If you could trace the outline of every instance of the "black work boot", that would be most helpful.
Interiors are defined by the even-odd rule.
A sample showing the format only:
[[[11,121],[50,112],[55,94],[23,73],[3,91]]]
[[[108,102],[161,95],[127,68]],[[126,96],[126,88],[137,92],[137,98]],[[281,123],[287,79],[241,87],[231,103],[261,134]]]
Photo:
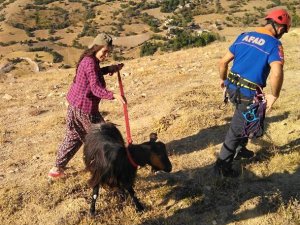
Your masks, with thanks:
[[[254,156],[254,152],[250,150],[249,151],[246,147],[242,147],[236,155],[235,154],[234,160],[240,160],[242,158],[249,159],[253,157]]]
[[[224,161],[226,160],[217,159],[217,160],[214,166],[214,170],[215,174],[219,176],[235,178],[239,176],[239,172],[232,169],[232,164],[228,162]]]

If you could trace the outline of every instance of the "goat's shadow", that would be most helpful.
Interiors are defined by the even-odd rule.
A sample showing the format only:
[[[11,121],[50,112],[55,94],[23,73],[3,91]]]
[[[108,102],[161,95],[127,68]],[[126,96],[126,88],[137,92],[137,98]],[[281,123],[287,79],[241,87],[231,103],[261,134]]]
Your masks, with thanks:
[[[162,224],[195,224],[199,225],[204,224],[227,224],[231,222],[237,222],[265,215],[278,211],[282,204],[286,205],[292,200],[299,200],[300,172],[299,164],[294,173],[290,174],[286,172],[280,173],[274,173],[268,176],[263,177],[257,176],[250,171],[244,170],[242,176],[236,179],[222,179],[212,176],[213,172],[213,165],[209,165],[204,167],[190,170],[179,171],[172,174],[166,178],[166,175],[160,176],[155,176],[147,178],[158,183],[165,182],[164,186],[168,186],[168,190],[163,200],[158,207],[164,207],[164,210],[173,211],[172,215],[166,218],[163,216],[156,218],[147,220],[139,225]],[[262,148],[255,157],[249,163],[249,160],[237,161],[235,166],[242,167],[253,161],[263,162],[268,160],[276,154],[289,154],[300,149],[300,138],[285,145],[278,147],[279,151],[274,152],[271,148]],[[187,207],[178,207],[178,201],[183,202],[191,202]],[[245,204],[253,204],[256,206],[249,209],[243,210]],[[295,208],[295,214],[297,209]]]
[[[167,143],[167,148],[173,153],[178,155],[190,153],[196,151],[205,149],[208,145],[212,145],[214,146],[222,143],[223,142],[226,135],[226,133],[229,128],[231,117],[230,118],[226,118],[224,119],[228,122],[226,124],[219,126],[215,126],[211,127],[201,130],[196,134],[191,136],[185,137],[181,139],[171,141],[171,142]],[[287,118],[289,114],[289,112],[284,112],[283,114],[271,117],[267,117],[265,121],[265,129],[267,130],[268,129],[268,125],[269,123],[281,121]]]

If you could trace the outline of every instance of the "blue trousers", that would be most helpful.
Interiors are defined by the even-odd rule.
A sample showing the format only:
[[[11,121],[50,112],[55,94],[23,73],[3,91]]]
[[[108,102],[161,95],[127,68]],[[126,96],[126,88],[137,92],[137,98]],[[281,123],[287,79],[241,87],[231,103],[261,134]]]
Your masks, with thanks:
[[[243,110],[238,107],[236,107],[235,111],[230,124],[230,127],[226,135],[225,140],[221,148],[219,158],[228,162],[232,161],[235,155],[240,151],[242,147],[246,147],[246,146],[248,142],[248,138],[246,137],[242,137],[242,135],[244,127],[244,119],[242,114]]]

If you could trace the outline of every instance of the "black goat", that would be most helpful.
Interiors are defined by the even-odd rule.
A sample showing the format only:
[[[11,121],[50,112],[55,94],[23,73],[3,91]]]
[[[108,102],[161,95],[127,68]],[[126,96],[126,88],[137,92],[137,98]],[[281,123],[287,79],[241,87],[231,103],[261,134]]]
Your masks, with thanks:
[[[104,123],[96,127],[95,127],[87,134],[84,147],[84,161],[87,170],[92,174],[88,184],[93,188],[93,193],[90,211],[91,215],[95,215],[95,206],[96,200],[99,194],[99,187],[106,185],[110,187],[118,187],[124,194],[127,191],[133,200],[137,211],[142,211],[144,208],[135,195],[135,192],[133,188],[137,170],[137,166],[144,166],[147,164],[151,166],[153,170],[162,170],[169,173],[172,169],[172,166],[167,155],[165,144],[161,142],[156,142],[157,138],[157,135],[153,133],[150,136],[150,141],[140,144],[131,144],[126,148],[123,138],[119,130],[111,123]]]

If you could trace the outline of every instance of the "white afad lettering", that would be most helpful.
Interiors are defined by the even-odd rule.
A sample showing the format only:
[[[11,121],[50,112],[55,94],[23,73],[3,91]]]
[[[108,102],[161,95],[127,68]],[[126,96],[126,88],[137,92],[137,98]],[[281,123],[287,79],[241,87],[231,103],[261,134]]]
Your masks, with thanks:
[[[250,42],[254,43],[255,39],[255,37],[254,36],[250,36],[250,39],[249,37],[248,42]]]
[[[248,42],[249,35],[246,35],[243,39],[242,41],[247,41]]]
[[[261,46],[265,44],[265,40],[262,38],[260,38],[253,36],[246,35],[243,39],[242,41],[244,41],[250,43],[256,44]]]

